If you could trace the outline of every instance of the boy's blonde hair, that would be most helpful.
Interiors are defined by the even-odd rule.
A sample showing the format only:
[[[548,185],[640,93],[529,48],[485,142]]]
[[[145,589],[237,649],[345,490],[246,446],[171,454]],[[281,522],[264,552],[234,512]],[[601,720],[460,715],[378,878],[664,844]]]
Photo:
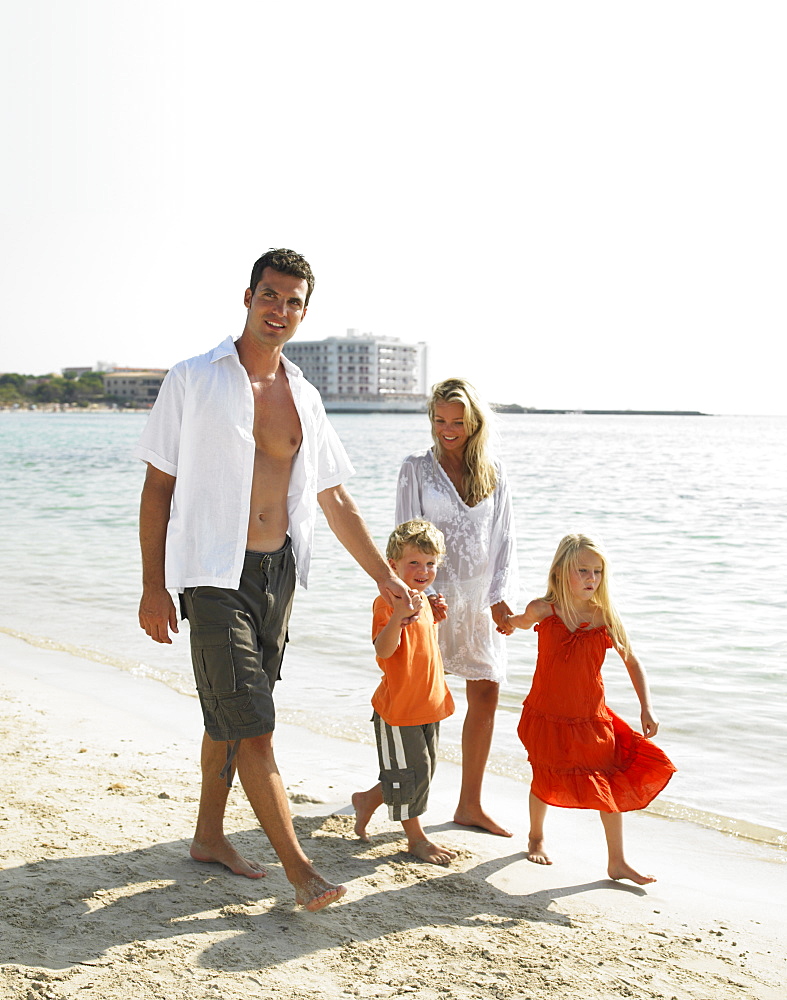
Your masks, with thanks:
[[[441,530],[430,522],[422,519],[412,519],[397,526],[391,534],[389,538],[386,550],[386,557],[390,560],[397,561],[402,558],[405,547],[410,545],[427,554],[434,554],[440,562],[446,553],[444,536]]]
[[[464,408],[464,422],[468,437],[464,453],[463,486],[463,500],[470,506],[475,506],[494,492],[497,484],[497,474],[489,452],[490,426],[493,418],[489,409],[481,400],[475,388],[466,379],[453,377],[434,385],[428,407],[428,413],[432,426],[432,433],[437,459],[441,459],[442,447],[434,428],[435,406],[447,403],[461,403]]]
[[[616,648],[625,656],[629,655],[630,647],[627,635],[610,596],[607,577],[607,559],[600,545],[585,534],[569,534],[562,539],[558,546],[549,571],[547,592],[543,599],[550,604],[558,604],[567,623],[573,630],[581,623],[573,608],[573,599],[569,584],[569,574],[572,569],[576,568],[580,555],[584,551],[592,553],[600,559],[602,566],[601,582],[589,602],[600,609],[607,630]]]

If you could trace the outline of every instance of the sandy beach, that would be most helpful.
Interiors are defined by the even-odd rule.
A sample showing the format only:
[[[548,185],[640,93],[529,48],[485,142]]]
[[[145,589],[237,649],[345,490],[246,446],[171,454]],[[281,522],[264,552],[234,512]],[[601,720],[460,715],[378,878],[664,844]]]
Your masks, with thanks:
[[[603,836],[596,814],[552,809],[548,818],[553,867],[537,867],[524,859],[527,784],[490,776],[488,783],[489,810],[517,832],[511,841],[449,823],[458,784],[458,767],[440,764],[424,826],[428,833],[460,853],[448,869],[418,863],[405,853],[400,830],[380,812],[371,825],[371,844],[353,837],[350,794],[375,780],[374,748],[330,738],[288,725],[277,730],[277,752],[301,842],[320,870],[349,888],[341,902],[313,915],[294,906],[292,890],[238,787],[232,793],[227,826],[240,849],[267,866],[267,878],[253,881],[190,860],[188,852],[198,793],[199,704],[159,683],[60,651],[43,649],[0,634],[0,691],[4,745],[0,820],[1,908],[0,997],[42,1000],[69,997],[239,1000],[243,998],[518,998],[631,997],[769,1000],[784,996],[787,853],[696,827],[639,813],[626,818],[629,860],[660,879],[645,889],[605,879]]]

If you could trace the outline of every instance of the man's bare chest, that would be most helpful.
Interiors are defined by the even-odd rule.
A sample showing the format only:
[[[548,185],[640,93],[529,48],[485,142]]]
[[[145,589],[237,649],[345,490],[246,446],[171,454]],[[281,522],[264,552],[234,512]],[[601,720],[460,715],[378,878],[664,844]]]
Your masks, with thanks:
[[[299,417],[290,393],[267,393],[254,391],[254,420],[253,433],[257,450],[269,458],[278,459],[292,459],[297,452],[302,442],[302,431]]]

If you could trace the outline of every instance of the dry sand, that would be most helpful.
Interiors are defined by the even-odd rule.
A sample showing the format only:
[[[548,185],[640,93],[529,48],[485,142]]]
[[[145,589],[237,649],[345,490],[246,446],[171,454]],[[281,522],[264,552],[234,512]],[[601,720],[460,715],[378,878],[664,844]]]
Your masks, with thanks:
[[[660,877],[645,889],[605,879],[603,837],[596,814],[551,809],[548,830],[556,863],[547,869],[524,860],[527,785],[490,776],[487,795],[492,811],[517,832],[509,841],[450,824],[458,768],[441,763],[425,825],[431,835],[460,852],[450,869],[420,864],[405,853],[399,829],[380,812],[370,827],[370,845],[353,838],[350,793],[373,782],[374,749],[282,725],[277,734],[277,751],[301,841],[321,871],[349,887],[343,901],[314,915],[294,907],[290,886],[238,787],[232,793],[227,825],[240,849],[267,865],[268,877],[251,881],[187,857],[198,792],[199,705],[160,684],[61,652],[38,649],[0,634],[0,691],[4,744],[0,828],[0,997],[46,1000],[76,996],[101,1000],[246,1000],[250,998],[501,998],[668,998],[781,1000],[785,995],[785,854],[686,824],[639,814],[626,818],[630,860]]]

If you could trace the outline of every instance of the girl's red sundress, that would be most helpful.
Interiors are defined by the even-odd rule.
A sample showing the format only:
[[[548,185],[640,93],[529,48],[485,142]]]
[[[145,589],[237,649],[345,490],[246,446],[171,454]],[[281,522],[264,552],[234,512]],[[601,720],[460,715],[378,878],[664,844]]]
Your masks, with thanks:
[[[607,649],[613,646],[605,628],[579,627],[573,634],[554,612],[534,627],[538,634],[538,659],[531,689],[525,701],[518,729],[519,737],[527,750],[533,773],[532,793],[549,805],[614,812],[642,809],[663,789],[676,769],[661,749],[635,731],[605,705],[601,669]]]

